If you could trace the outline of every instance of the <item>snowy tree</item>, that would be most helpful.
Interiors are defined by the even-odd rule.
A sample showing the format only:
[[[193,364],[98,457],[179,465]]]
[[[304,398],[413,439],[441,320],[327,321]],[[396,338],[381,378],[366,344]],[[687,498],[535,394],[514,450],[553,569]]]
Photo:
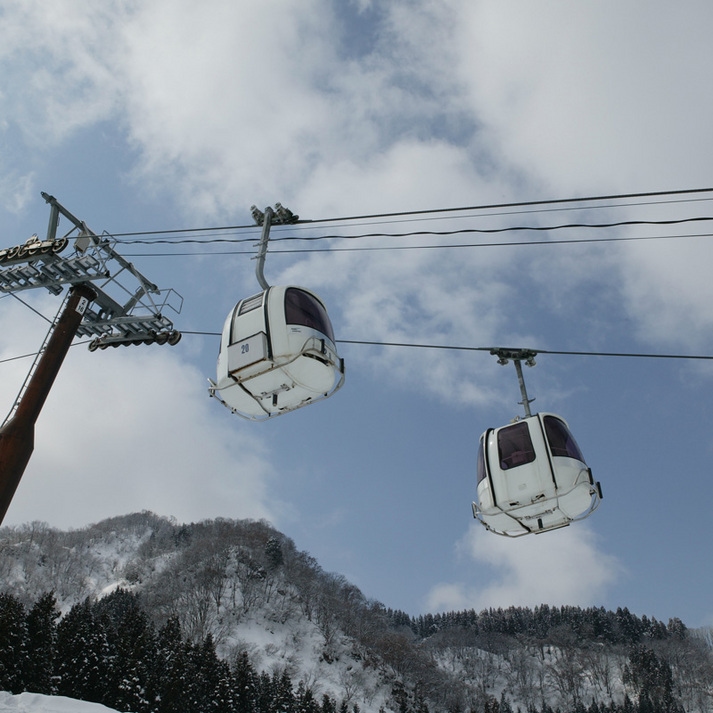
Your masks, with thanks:
[[[674,699],[673,692],[673,679],[670,665],[656,654],[652,649],[642,646],[636,646],[631,649],[628,662],[625,666],[623,678],[625,683],[632,686],[639,697],[639,708],[650,708],[651,713],[676,713],[683,710]]]
[[[151,675],[151,666],[155,659],[157,651],[155,634],[146,614],[137,606],[126,611],[117,628],[113,666],[114,674],[113,678],[114,698],[112,705],[120,710],[128,710],[134,713],[143,713],[151,710],[152,694],[150,689]]]
[[[0,594],[0,688],[17,694],[24,690],[24,666],[27,656],[27,634],[24,608],[18,599],[9,594]]]
[[[90,602],[88,598],[82,603],[74,605],[69,612],[59,623],[57,629],[57,660],[58,694],[92,702],[105,703],[108,694],[106,683],[111,677],[111,663],[109,646],[103,622],[95,616]]]
[[[274,710],[279,712],[290,713],[297,710],[297,703],[295,694],[293,690],[292,682],[290,677],[285,669],[281,673],[275,672],[272,677],[271,688],[273,699],[272,705],[274,706]]]
[[[154,703],[152,713],[172,713],[176,711],[184,711],[188,709],[187,686],[187,654],[182,635],[180,625],[177,618],[171,618],[158,632],[156,647],[156,656],[152,669],[149,687],[153,694]]]
[[[28,612],[26,621],[27,633],[27,665],[25,686],[28,691],[49,695],[55,692],[54,688],[53,679],[57,633],[57,620],[60,616],[54,594],[50,592],[41,596]]]
[[[212,637],[210,633],[201,644],[190,645],[188,652],[188,665],[187,688],[188,706],[187,711],[198,713],[229,713],[233,711],[232,684],[229,667],[226,662],[218,658]]]
[[[234,687],[235,713],[255,713],[257,704],[257,675],[254,668],[250,662],[247,652],[242,651],[237,655],[232,670]]]

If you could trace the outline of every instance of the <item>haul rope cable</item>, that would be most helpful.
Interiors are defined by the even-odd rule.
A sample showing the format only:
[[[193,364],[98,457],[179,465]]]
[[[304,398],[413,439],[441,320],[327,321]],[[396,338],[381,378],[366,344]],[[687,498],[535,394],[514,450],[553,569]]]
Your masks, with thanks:
[[[656,359],[699,360],[713,360],[713,355],[677,354],[668,354],[635,352],[614,352],[592,351],[560,350],[527,348],[531,351],[544,355],[632,358]],[[491,352],[499,347],[481,347],[450,345],[396,342],[362,340],[336,339],[335,343],[370,346],[447,350],[452,351]],[[180,330],[183,335],[221,337],[221,332]],[[36,356],[36,352],[0,359],[0,364],[25,358]],[[89,343],[89,340],[73,343],[73,347]]]
[[[309,226],[319,223],[436,214],[553,205],[569,205],[604,201],[713,193],[713,188],[619,194],[573,198],[516,202],[454,208],[447,208],[386,213],[314,220],[302,220],[298,223]],[[331,235],[302,238],[289,236],[273,240],[361,239],[371,237],[410,237],[424,235],[450,235],[466,233],[497,233],[528,230],[539,231],[580,228],[604,229],[637,225],[667,225],[713,220],[709,215],[679,219],[661,220],[635,220],[596,224],[572,223],[553,226],[516,226],[488,229],[464,229],[452,231],[418,231],[396,234],[376,233],[351,236]],[[520,245],[562,244],[643,240],[677,239],[697,237],[712,237],[707,233],[699,234],[652,236],[633,236],[546,241],[524,241],[467,245],[440,245],[329,249],[329,251],[350,250],[417,249],[440,248],[485,247]],[[540,354],[612,357],[712,360],[712,355],[695,355],[549,350],[533,350]],[[355,340],[335,340],[339,343],[384,346],[441,349],[459,351],[491,351],[493,347],[467,347],[463,346],[382,342]],[[254,229],[255,225],[137,232],[112,234],[112,238],[146,235],[245,229]],[[163,239],[152,241],[140,240],[120,241],[127,244],[168,244],[230,242],[254,242],[254,237],[246,238],[212,238],[208,240],[183,239],[171,241]],[[221,336],[214,332],[186,331],[182,333],[203,336]],[[34,353],[1,359],[1,363],[32,357]],[[313,250],[280,250],[272,253],[319,251]],[[46,319],[43,315],[26,303],[20,300],[29,307]],[[215,254],[194,252],[187,255]],[[589,209],[593,206],[580,206],[581,210]],[[243,254],[237,251],[230,254]],[[77,342],[73,346],[85,343]]]
[[[615,194],[574,198],[539,200],[470,206],[407,211],[318,219],[303,219],[294,225],[309,227],[319,223],[340,222],[352,220],[371,220],[383,218],[402,217],[419,215],[444,214],[471,211],[479,211],[523,207],[540,207],[548,205],[572,205],[578,203],[596,202],[637,198],[646,198],[713,193],[713,188],[700,188],[694,189]],[[199,232],[255,229],[255,224],[244,225],[222,226],[199,228],[193,228],[113,233],[112,237],[116,239],[141,235],[154,235]],[[651,203],[646,203],[643,205],[657,205],[669,203],[672,201],[659,201]],[[589,210],[600,206],[581,206],[580,210]],[[673,202],[689,202],[682,199]]]
[[[292,248],[270,251],[270,255],[316,253],[365,252],[443,249],[487,248],[501,247],[565,245],[627,242],[670,240],[713,237],[713,233],[690,233],[682,234],[655,236],[631,236],[600,238],[579,238],[556,240],[541,240],[476,243],[465,243],[414,245],[400,245],[356,247],[302,248]],[[254,250],[226,250],[224,251],[156,252],[134,253],[125,253],[125,257],[195,257],[219,255],[254,255]]]

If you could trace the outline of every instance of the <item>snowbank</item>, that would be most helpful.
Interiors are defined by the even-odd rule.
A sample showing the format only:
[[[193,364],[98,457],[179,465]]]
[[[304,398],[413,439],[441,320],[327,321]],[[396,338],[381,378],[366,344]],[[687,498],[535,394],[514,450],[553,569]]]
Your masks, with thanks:
[[[26,692],[18,695],[13,695],[7,692],[0,691],[0,713],[117,713],[111,709],[99,704],[86,702],[60,696],[48,696]]]

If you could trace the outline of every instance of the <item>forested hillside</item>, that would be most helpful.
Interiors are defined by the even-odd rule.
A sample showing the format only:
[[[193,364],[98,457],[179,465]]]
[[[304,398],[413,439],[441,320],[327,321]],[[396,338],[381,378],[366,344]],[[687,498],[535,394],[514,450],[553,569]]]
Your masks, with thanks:
[[[713,659],[708,639],[675,619],[664,623],[620,609],[543,606],[411,616],[368,599],[340,575],[323,571],[314,559],[265,522],[217,520],[186,525],[145,513],[105,521],[79,531],[61,532],[38,523],[0,530],[0,688],[16,693],[26,690],[99,702],[117,710],[138,713],[234,713],[350,713],[525,712],[575,711],[591,713],[713,711]]]

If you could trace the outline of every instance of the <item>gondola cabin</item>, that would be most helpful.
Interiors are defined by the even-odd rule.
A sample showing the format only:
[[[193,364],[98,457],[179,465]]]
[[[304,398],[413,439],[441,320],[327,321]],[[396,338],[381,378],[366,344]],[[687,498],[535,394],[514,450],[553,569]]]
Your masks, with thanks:
[[[487,430],[480,438],[477,465],[477,503],[473,503],[473,514],[486,528],[497,534],[514,537],[532,533],[540,533],[569,525],[573,521],[585,518],[598,506],[601,499],[601,486],[595,481],[565,420],[553,414],[542,413],[530,416],[500,428]]]
[[[217,364],[217,381],[211,384],[210,391],[234,412],[252,420],[261,420],[291,411],[329,396],[342,386],[344,379],[344,365],[337,352],[331,323],[323,303],[315,294],[301,287],[289,286],[275,286],[239,302],[227,317],[222,334],[220,351]]]

